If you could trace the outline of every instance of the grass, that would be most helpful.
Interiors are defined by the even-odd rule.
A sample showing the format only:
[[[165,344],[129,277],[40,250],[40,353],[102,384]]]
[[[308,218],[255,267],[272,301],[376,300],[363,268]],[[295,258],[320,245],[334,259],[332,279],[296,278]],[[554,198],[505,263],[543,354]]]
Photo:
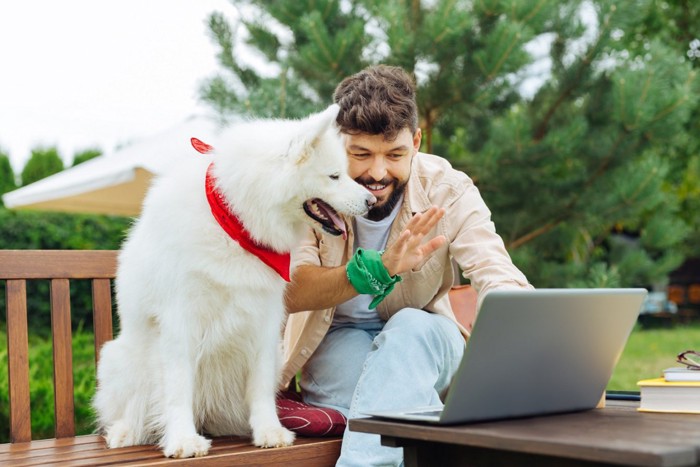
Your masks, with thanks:
[[[700,323],[683,325],[679,324],[672,327],[645,329],[638,325],[633,331],[628,341],[608,386],[608,390],[638,391],[637,380],[663,376],[662,372],[665,368],[676,366],[675,359],[676,355],[684,350],[700,348]]]

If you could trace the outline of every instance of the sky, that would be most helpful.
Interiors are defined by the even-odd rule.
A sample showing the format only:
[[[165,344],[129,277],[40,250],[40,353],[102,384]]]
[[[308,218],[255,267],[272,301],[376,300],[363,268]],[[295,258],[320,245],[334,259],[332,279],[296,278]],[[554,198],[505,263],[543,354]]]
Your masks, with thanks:
[[[233,22],[239,16],[233,0],[0,0],[0,151],[9,154],[15,173],[19,174],[34,148],[56,146],[67,167],[77,152],[97,148],[108,153],[117,147],[175,126],[192,116],[213,113],[212,109],[198,99],[198,91],[204,80],[215,75],[219,68],[216,58],[217,51],[205,22],[211,12],[219,11]],[[550,66],[545,53],[551,38],[541,37],[528,46],[532,54],[540,57],[530,71],[534,76],[523,84],[523,93],[532,95]],[[257,57],[240,48],[245,62],[264,68]]]
[[[238,14],[229,0],[15,0],[0,2],[0,150],[8,154],[15,172],[20,173],[33,148],[56,146],[66,164],[70,164],[76,152],[92,148],[108,152],[116,147],[174,126],[191,116],[212,113],[211,108],[198,100],[198,89],[203,81],[217,72],[216,49],[207,29],[206,20],[211,11],[220,11],[233,21]]]

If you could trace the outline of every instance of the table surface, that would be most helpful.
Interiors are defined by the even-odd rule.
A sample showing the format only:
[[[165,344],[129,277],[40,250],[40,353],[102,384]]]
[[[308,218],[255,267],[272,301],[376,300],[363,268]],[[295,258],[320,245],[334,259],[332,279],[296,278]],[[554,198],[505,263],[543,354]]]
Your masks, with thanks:
[[[617,401],[607,401],[606,407],[582,412],[452,426],[439,426],[422,423],[398,422],[375,418],[354,419],[350,421],[350,430],[380,434],[384,444],[401,446],[435,444],[476,448],[527,455],[548,456],[582,461],[637,466],[700,466],[700,415],[688,414],[649,413],[636,411],[639,402]]]

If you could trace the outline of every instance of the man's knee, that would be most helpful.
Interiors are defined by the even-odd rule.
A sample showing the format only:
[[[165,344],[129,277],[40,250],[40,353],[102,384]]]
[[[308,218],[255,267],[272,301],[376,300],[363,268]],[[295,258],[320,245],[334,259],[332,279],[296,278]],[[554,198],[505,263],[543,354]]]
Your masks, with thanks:
[[[463,345],[464,341],[456,324],[449,318],[422,310],[413,308],[405,308],[394,314],[387,322],[382,333],[395,331],[395,335],[399,335],[404,339],[409,339],[413,341],[417,341],[425,340],[432,341],[436,339],[440,341],[452,341],[459,345]]]

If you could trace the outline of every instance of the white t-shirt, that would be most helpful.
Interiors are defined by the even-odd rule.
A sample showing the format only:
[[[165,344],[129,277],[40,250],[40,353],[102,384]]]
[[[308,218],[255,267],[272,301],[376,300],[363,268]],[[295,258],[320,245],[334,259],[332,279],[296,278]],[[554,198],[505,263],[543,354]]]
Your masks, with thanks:
[[[353,252],[360,248],[381,251],[386,248],[391,226],[399,211],[403,200],[403,195],[390,214],[384,219],[377,221],[370,220],[365,217],[357,217],[353,218],[354,238]],[[333,326],[347,323],[370,322],[380,322],[381,319],[375,309],[370,309],[369,306],[374,297],[368,294],[361,294],[337,306],[335,312],[333,320]]]

